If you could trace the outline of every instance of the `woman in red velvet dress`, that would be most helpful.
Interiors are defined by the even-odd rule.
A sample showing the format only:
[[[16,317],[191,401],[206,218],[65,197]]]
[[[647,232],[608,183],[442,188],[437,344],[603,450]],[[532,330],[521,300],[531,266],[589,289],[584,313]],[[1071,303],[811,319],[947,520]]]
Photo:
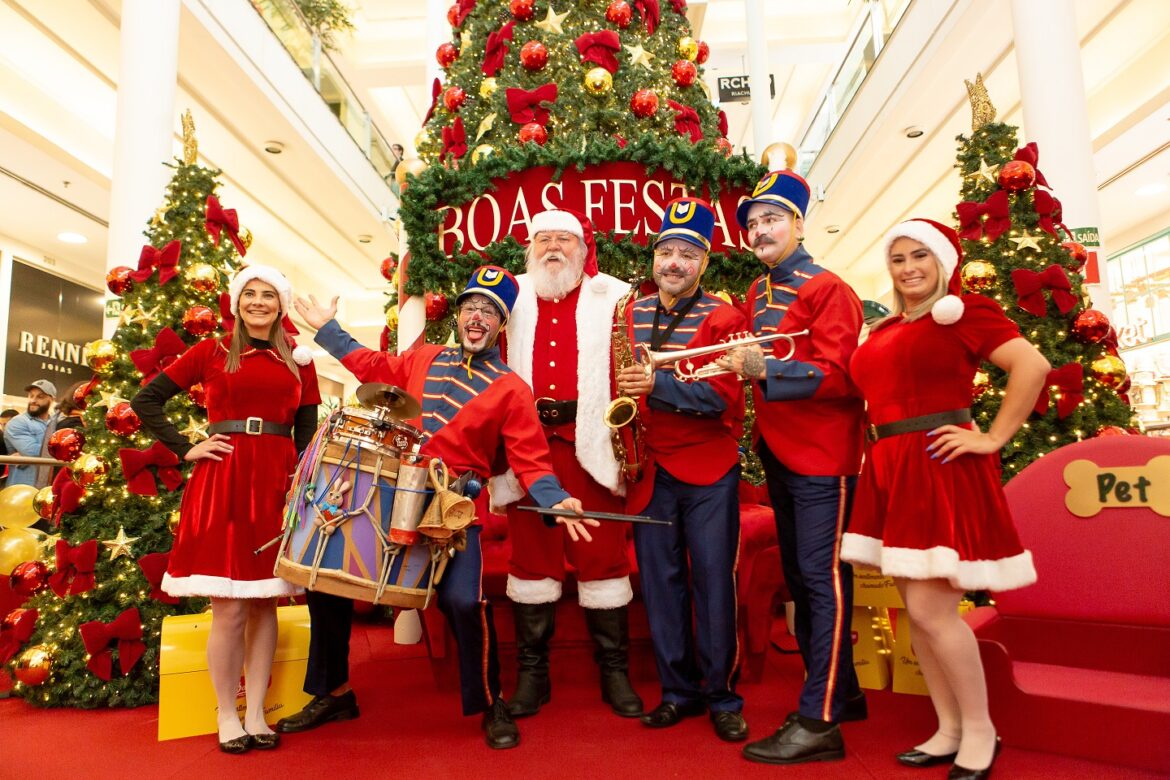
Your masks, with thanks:
[[[294,594],[296,588],[273,575],[277,547],[273,546],[259,555],[252,552],[280,534],[285,497],[298,455],[312,438],[320,395],[309,348],[292,346],[280,323],[290,309],[291,285],[276,269],[255,264],[240,271],[230,285],[232,313],[238,318],[233,333],[223,339],[208,338],[191,347],[138,394],[132,405],[150,432],[182,458],[195,464],[183,495],[180,521],[162,588],[173,596],[210,596],[213,616],[208,642],[208,666],[217,697],[220,748],[229,754],[276,747],[280,738],[264,722],[264,702],[277,639],[276,597]],[[167,398],[200,383],[206,394],[210,437],[192,446],[162,412]],[[247,703],[243,725],[235,709],[241,668],[246,678]]]
[[[848,532],[842,539],[841,559],[874,566],[894,578],[914,624],[914,647],[939,720],[937,733],[897,758],[911,767],[953,762],[949,778],[986,777],[999,744],[988,710],[985,680],[975,637],[957,611],[964,591],[1013,589],[1031,584],[1037,578],[1030,555],[1019,542],[1001,487],[998,451],[1013,437],[1030,412],[1049,372],[1049,364],[994,301],[981,295],[958,295],[961,252],[956,232],[934,221],[914,219],[899,224],[886,235],[887,264],[894,286],[895,313],[876,324],[851,360],[851,375],[867,402],[868,431],[866,457],[858,484]],[[984,359],[1010,374],[1001,409],[986,433],[970,423],[971,390],[974,374]]]

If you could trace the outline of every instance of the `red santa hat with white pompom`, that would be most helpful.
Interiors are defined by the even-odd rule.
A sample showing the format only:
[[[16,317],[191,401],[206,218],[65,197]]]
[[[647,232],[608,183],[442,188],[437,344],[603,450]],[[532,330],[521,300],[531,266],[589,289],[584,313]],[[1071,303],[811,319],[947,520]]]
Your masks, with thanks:
[[[965,308],[960,296],[962,292],[960,269],[963,254],[956,231],[950,227],[929,219],[915,218],[900,223],[887,232],[884,241],[884,251],[888,258],[891,246],[898,238],[908,238],[922,244],[933,253],[940,263],[944,274],[948,279],[947,294],[934,303],[931,309],[931,316],[938,324],[951,325],[960,320]]]
[[[242,267],[235,275],[229,285],[230,309],[232,315],[239,317],[239,299],[248,281],[256,280],[266,283],[276,290],[280,303],[280,317],[286,317],[291,313],[292,286],[288,279],[277,269],[267,265],[253,264]],[[312,352],[307,346],[296,346],[292,351],[293,360],[299,365],[308,365],[312,360]]]

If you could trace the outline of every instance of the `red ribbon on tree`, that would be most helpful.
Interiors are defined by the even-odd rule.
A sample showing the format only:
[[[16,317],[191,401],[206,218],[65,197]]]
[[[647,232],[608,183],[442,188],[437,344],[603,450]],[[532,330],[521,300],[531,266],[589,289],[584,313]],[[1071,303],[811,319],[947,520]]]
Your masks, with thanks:
[[[1057,227],[1061,229],[1071,237],[1071,232],[1062,223],[1062,206],[1059,200],[1046,191],[1037,189],[1034,193],[1034,206],[1039,219],[1038,223],[1041,229],[1058,238]]]
[[[556,102],[558,91],[556,83],[547,83],[534,90],[529,91],[517,88],[510,88],[506,90],[506,102],[512,121],[518,124],[524,124],[535,122],[543,126],[547,123],[551,111],[542,104]]]
[[[62,515],[74,513],[80,505],[80,500],[85,494],[84,489],[71,479],[68,469],[62,468],[55,477],[52,487],[52,492],[55,497],[55,510],[53,515],[54,527],[59,526]]]
[[[484,59],[480,68],[486,77],[495,77],[502,66],[509,50],[508,43],[513,41],[514,21],[508,21],[499,30],[489,33],[486,42]]]
[[[157,552],[145,555],[138,559],[138,564],[151,588],[150,597],[162,603],[171,604],[178,604],[180,599],[167,593],[160,587],[169,562],[169,552]]]
[[[142,629],[140,616],[136,607],[131,607],[124,611],[113,621],[107,624],[100,621],[91,621],[81,624],[79,630],[86,650],[90,657],[86,665],[99,678],[107,681],[111,680],[113,664],[112,644],[117,642],[119,661],[122,676],[126,676],[145,652],[146,647],[142,639]]]
[[[176,239],[167,244],[160,250],[150,245],[143,246],[138,263],[138,269],[130,272],[129,276],[137,282],[145,282],[153,273],[156,267],[159,271],[159,285],[165,284],[177,275],[177,266],[181,252],[181,242]]]
[[[675,130],[681,135],[689,135],[693,143],[701,140],[703,136],[698,114],[693,108],[669,99],[667,104],[676,112],[675,121]]]
[[[634,4],[636,8],[642,16],[647,34],[652,36],[660,21],[660,9],[659,0],[635,0]]]
[[[718,129],[722,137],[726,137],[729,129],[729,125],[727,116],[724,110],[720,109],[718,112]]]
[[[1041,318],[1046,315],[1047,305],[1044,296],[1044,290],[1051,291],[1052,300],[1062,314],[1067,314],[1076,304],[1077,300],[1071,292],[1071,284],[1064,269],[1054,264],[1039,273],[1025,269],[1012,270],[1011,276],[1018,298],[1018,306],[1033,315]]]
[[[37,609],[21,609],[19,618],[10,630],[0,628],[0,666],[5,665],[20,649],[23,644],[29,640],[34,632],[36,621],[39,614]]]
[[[1042,415],[1047,412],[1050,402],[1049,388],[1058,390],[1059,395],[1057,402],[1057,417],[1063,419],[1073,412],[1084,399],[1083,366],[1077,362],[1072,362],[1050,372],[1033,408],[1035,412]]]
[[[456,16],[456,26],[462,25],[467,16],[474,10],[477,0],[459,0]]]
[[[617,72],[619,65],[616,55],[621,48],[620,36],[614,30],[603,30],[598,32],[586,33],[577,38],[575,43],[582,63],[587,62],[592,62],[604,68],[612,74]]]
[[[137,369],[144,375],[140,385],[146,385],[161,371],[172,363],[186,351],[187,347],[178,334],[169,327],[164,327],[155,337],[154,346],[148,349],[141,349],[132,351],[130,356]]]
[[[440,96],[443,92],[442,85],[439,78],[435,78],[432,85],[432,101],[424,117],[423,124],[426,124],[431,118],[434,112],[437,107]]]
[[[94,375],[88,383],[74,392],[73,401],[80,409],[84,411],[87,405],[86,397],[96,388],[100,381],[100,375]]]
[[[1032,166],[1035,172],[1036,183],[1045,187],[1049,186],[1038,166],[1038,145],[1034,142],[1031,142],[1018,149],[1013,158],[1014,161],[1022,161],[1026,162]]]
[[[686,0],[671,0],[672,6],[674,10],[677,14],[684,15],[687,8],[687,4]]]
[[[64,540],[58,540],[56,544],[56,571],[49,576],[49,585],[57,596],[63,598],[68,595],[76,595],[93,589],[95,585],[94,571],[98,553],[97,541],[92,539],[74,547]]]
[[[442,128],[441,134],[443,146],[440,157],[445,157],[449,154],[458,159],[464,156],[467,150],[466,137],[461,117],[456,117],[453,126]]]
[[[984,203],[972,202],[960,202],[956,208],[960,223],[959,236],[964,239],[975,241],[980,239],[985,233],[989,241],[995,241],[1005,232],[1011,228],[1010,207],[1007,192],[1003,190],[997,190]]]
[[[226,232],[240,256],[246,256],[246,248],[239,236],[239,222],[237,213],[235,209],[223,209],[215,195],[209,195],[206,202],[205,228],[212,237],[214,243],[218,248],[222,232]]]
[[[178,468],[179,460],[177,455],[157,440],[148,448],[141,450],[130,448],[122,448],[118,451],[128,490],[138,495],[157,496],[158,492],[154,477],[148,468],[152,466],[157,467],[158,477],[169,491],[174,491],[183,481],[183,477]]]

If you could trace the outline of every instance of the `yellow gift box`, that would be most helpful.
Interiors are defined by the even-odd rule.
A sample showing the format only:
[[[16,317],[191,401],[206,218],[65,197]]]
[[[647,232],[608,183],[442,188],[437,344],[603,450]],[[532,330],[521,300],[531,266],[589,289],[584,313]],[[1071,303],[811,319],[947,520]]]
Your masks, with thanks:
[[[853,663],[860,687],[876,690],[884,689],[890,683],[889,649],[884,635],[882,620],[888,621],[888,617],[883,614],[886,610],[879,608],[854,606],[851,627],[854,639],[853,650]]]
[[[917,659],[912,647],[912,622],[907,611],[903,609],[898,609],[895,616],[894,665],[892,688],[895,692],[928,695],[928,690]],[[974,604],[966,598],[959,602],[958,613],[962,615],[974,608]]]
[[[217,710],[215,697],[206,662],[206,647],[212,614],[206,613],[166,617],[163,622],[161,640],[158,741],[213,733],[217,732]],[[278,636],[274,662],[265,702],[266,720],[270,723],[300,710],[312,698],[302,690],[307,662],[309,641],[309,615],[307,606],[278,607]],[[242,717],[245,709],[245,689],[241,678],[236,708]]]
[[[892,578],[885,575],[877,568],[861,565],[853,565],[853,606],[893,608],[904,608],[903,603]]]

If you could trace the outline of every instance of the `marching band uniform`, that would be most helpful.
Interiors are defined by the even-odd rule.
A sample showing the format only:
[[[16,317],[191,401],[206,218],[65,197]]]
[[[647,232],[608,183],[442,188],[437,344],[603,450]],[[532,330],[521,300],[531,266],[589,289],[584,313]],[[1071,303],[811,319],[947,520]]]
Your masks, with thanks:
[[[641,719],[651,727],[673,726],[684,716],[709,711],[720,737],[732,742],[747,738],[742,716],[743,700],[735,691],[738,654],[735,577],[739,538],[739,446],[744,414],[744,392],[738,376],[728,373],[701,381],[678,380],[672,369],[657,370],[652,391],[641,399],[639,413],[644,430],[647,467],[641,480],[632,488],[628,509],[668,521],[671,525],[635,525],[634,537],[641,582],[662,693],[662,704]],[[737,308],[701,290],[699,269],[693,294],[682,293],[668,310],[657,293],[636,300],[625,313],[631,346],[668,352],[716,344],[747,329],[745,318]],[[669,204],[655,246],[668,239],[680,239],[709,252],[715,216],[704,201],[684,197]],[[697,358],[693,365],[709,363],[711,358]]]

